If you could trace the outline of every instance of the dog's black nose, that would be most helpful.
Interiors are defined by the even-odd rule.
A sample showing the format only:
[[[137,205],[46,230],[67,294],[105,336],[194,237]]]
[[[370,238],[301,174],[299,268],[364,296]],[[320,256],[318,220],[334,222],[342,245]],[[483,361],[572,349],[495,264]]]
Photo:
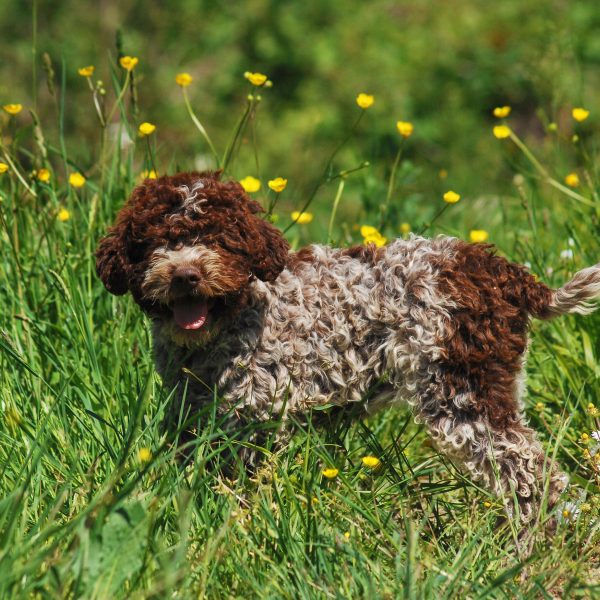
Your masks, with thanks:
[[[182,267],[178,267],[173,274],[171,282],[171,287],[179,291],[188,291],[194,288],[200,281],[201,277],[201,273],[198,268],[191,266],[184,266]]]

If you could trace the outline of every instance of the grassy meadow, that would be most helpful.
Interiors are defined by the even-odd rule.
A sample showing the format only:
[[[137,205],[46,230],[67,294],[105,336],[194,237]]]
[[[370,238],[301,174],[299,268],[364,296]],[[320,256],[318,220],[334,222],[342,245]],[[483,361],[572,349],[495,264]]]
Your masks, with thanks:
[[[94,250],[124,200],[143,178],[184,170],[221,168],[260,201],[295,249],[312,242],[346,246],[418,234],[444,234],[495,244],[502,255],[528,265],[539,278],[555,288],[600,258],[600,180],[598,154],[600,135],[598,11],[585,1],[511,0],[495,5],[474,0],[409,2],[338,0],[297,2],[251,0],[241,3],[179,1],[175,3],[105,2],[92,9],[70,0],[60,3],[7,1],[0,3],[0,454],[0,598],[596,598],[600,589],[600,314],[533,323],[524,409],[547,449],[570,475],[571,485],[557,513],[557,532],[547,533],[544,512],[520,543],[514,523],[501,523],[502,503],[469,480],[432,447],[424,430],[402,406],[360,422],[300,430],[289,446],[274,454],[267,447],[257,476],[227,480],[213,469],[220,425],[211,414],[203,415],[187,463],[177,458],[177,432],[162,433],[160,424],[171,397],[152,367],[150,326],[129,297],[111,297],[94,274]]]

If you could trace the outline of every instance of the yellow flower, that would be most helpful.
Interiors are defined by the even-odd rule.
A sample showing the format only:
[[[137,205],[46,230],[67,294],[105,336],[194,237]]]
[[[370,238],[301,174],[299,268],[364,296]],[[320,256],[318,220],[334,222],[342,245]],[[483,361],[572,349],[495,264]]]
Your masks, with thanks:
[[[537,402],[535,406],[535,409],[540,412],[544,410],[544,404],[541,402]]]
[[[135,68],[139,61],[137,57],[128,56],[124,56],[119,59],[120,66],[128,71],[132,71]]]
[[[582,444],[586,444],[589,442],[590,438],[590,436],[586,433],[582,433],[581,436],[580,440]]]
[[[268,185],[270,189],[278,193],[282,192],[286,188],[288,180],[281,177],[276,178],[268,181]]]
[[[492,503],[488,501],[484,501],[483,503],[484,507],[488,509],[492,507]]]
[[[379,232],[375,227],[367,225],[363,225],[360,229],[360,232],[363,237],[367,237],[373,235],[380,235]]]
[[[402,137],[407,138],[411,136],[414,130],[414,126],[411,122],[397,121],[396,125],[398,132]]]
[[[460,194],[457,193],[452,190],[449,190],[443,194],[443,200],[448,203],[453,204],[459,201],[461,197]]]
[[[409,233],[410,233],[411,229],[410,223],[404,222],[400,224],[400,232],[405,235]]]
[[[252,84],[259,87],[264,85],[268,79],[267,75],[261,73],[245,72],[244,77]]]
[[[362,457],[362,462],[364,466],[373,469],[375,469],[380,466],[381,462],[377,457],[371,456],[370,455]]]
[[[339,470],[335,468],[327,468],[322,471],[323,476],[327,478],[328,479],[333,479],[338,476]]]
[[[387,238],[378,233],[376,234],[364,237],[363,242],[366,245],[372,243],[379,247],[384,246],[387,242]]]
[[[548,124],[547,129],[550,132],[556,132],[558,128],[557,124],[554,122],[552,122]]]
[[[313,219],[313,214],[309,212],[305,212],[293,211],[291,214],[291,218],[298,224],[306,224],[310,223]]]
[[[152,453],[151,453],[150,449],[146,448],[147,447],[143,447],[139,449],[138,454],[138,458],[141,463],[146,463],[150,461],[152,457]]]
[[[479,243],[484,242],[489,238],[489,234],[487,231],[483,230],[471,230],[470,233],[470,241],[474,243]]]
[[[369,108],[373,105],[375,100],[374,96],[369,94],[363,93],[359,93],[356,99],[356,102],[359,107],[365,110]]]
[[[238,182],[242,185],[242,186],[246,192],[251,193],[257,192],[261,186],[261,182],[257,179],[251,176],[248,176]]]
[[[0,174],[4,174],[5,173],[9,170],[9,166],[6,163],[0,162]]]
[[[57,215],[57,219],[62,222],[69,220],[70,216],[70,212],[65,208],[61,208]]]
[[[193,80],[192,76],[188,73],[184,72],[177,74],[175,78],[176,84],[182,87],[186,87],[190,85],[191,84]]]
[[[157,179],[157,175],[156,171],[152,169],[153,170],[144,170],[141,174],[141,178],[144,179]]]
[[[498,125],[493,128],[493,134],[496,138],[501,139],[507,138],[510,136],[511,132],[510,128],[508,126],[504,125]]]
[[[582,453],[582,454],[585,459],[589,459],[591,458],[591,454],[589,450],[586,448],[585,448]]]
[[[138,129],[139,135],[142,137],[149,136],[155,131],[156,127],[154,124],[148,122],[144,122],[142,123],[141,123]]]
[[[572,109],[572,116],[576,121],[581,122],[587,119],[590,113],[590,111],[585,109],[581,107],[577,107]]]
[[[84,186],[86,182],[86,178],[78,172],[75,172],[70,174],[69,179],[69,183],[72,187],[79,188],[83,187]]]
[[[349,533],[348,531],[344,533],[344,537],[347,541],[350,537],[350,531]]]
[[[80,76],[88,78],[92,76],[94,72],[95,68],[92,64],[88,66],[84,67],[78,69],[78,73]]]
[[[564,180],[567,185],[574,188],[579,186],[580,182],[578,174],[576,172],[572,172],[567,175],[566,176]]]
[[[36,176],[38,180],[44,183],[48,183],[51,177],[51,174],[49,170],[45,168],[42,168],[37,171]]]
[[[510,113],[511,111],[511,107],[509,106],[501,106],[503,107],[498,107],[494,108],[493,113],[494,116],[498,118],[503,118],[507,117]]]
[[[23,108],[21,104],[15,103],[11,103],[13,104],[7,104],[2,107],[4,111],[11,115],[16,115],[21,112],[22,108]]]
[[[378,247],[382,247],[387,243],[387,239],[374,227],[367,225],[363,225],[360,229],[361,234],[363,237],[363,243],[366,244],[373,243]]]

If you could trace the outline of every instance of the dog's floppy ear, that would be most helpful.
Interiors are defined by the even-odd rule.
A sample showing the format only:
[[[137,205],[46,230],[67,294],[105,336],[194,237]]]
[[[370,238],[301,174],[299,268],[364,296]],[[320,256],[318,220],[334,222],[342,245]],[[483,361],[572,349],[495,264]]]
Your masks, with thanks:
[[[252,271],[254,275],[263,281],[274,281],[280,273],[285,267],[288,259],[289,249],[289,244],[280,231],[270,223],[256,216],[256,237],[252,241],[253,245],[252,254],[253,262],[252,267]]]
[[[98,276],[102,281],[108,291],[115,295],[122,295],[128,292],[128,285],[123,242],[119,231],[112,230],[101,240],[96,252],[96,271]]]

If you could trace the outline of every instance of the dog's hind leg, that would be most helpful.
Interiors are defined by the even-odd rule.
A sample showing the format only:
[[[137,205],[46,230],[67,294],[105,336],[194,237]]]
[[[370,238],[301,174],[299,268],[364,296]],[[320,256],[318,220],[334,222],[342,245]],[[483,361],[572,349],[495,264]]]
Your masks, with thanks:
[[[534,431],[528,427],[516,401],[509,405],[502,392],[515,393],[515,385],[509,390],[496,387],[490,388],[441,369],[435,370],[429,369],[429,380],[427,385],[423,386],[413,402],[418,420],[426,425],[440,450],[448,455],[469,472],[470,476],[503,500],[510,514],[515,515],[517,507],[521,523],[530,523],[536,516],[543,496],[545,483],[548,482],[548,507],[553,508],[566,484],[566,476],[559,472],[554,463],[546,457]],[[478,396],[477,392],[487,393],[489,397]]]

